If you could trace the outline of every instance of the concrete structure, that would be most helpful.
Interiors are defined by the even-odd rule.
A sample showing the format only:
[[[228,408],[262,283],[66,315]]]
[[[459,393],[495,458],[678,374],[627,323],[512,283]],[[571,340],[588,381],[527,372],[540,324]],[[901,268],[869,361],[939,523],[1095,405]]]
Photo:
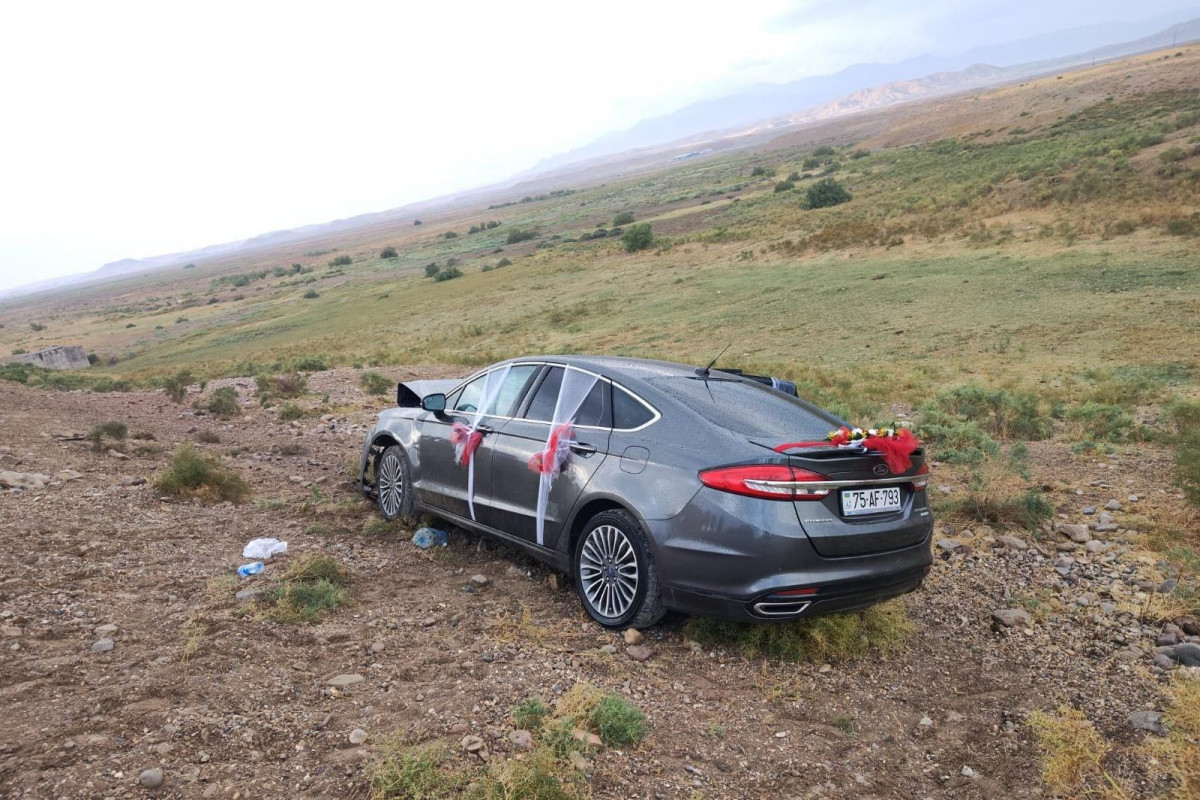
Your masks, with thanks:
[[[3,360],[8,363],[27,363],[48,369],[65,370],[83,369],[89,367],[90,363],[84,350],[81,346],[55,346],[41,351],[13,356]]]

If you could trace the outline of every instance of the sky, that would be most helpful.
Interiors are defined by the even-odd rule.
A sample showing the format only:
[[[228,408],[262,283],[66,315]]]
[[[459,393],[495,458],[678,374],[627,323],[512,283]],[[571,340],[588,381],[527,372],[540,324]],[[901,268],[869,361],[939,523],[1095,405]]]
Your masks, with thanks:
[[[1136,5],[1112,0],[908,0],[740,0],[736,4],[665,0],[613,0],[599,5],[535,0],[445,3],[257,1],[67,3],[21,3],[6,10],[0,38],[0,191],[0,289],[96,268],[112,260],[169,253],[397,206],[502,180],[549,157],[646,118],[759,81],[781,82],[832,72],[858,62],[891,62],[928,53],[941,55],[1090,23],[1146,18],[1189,8],[1196,1],[1144,0]]]

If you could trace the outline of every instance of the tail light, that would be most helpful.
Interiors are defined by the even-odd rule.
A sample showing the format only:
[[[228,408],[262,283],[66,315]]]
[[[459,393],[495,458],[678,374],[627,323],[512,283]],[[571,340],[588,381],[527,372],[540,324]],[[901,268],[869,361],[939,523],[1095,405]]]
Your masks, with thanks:
[[[925,490],[929,481],[929,468],[927,464],[923,464],[917,471],[913,481],[909,485],[912,491],[916,492]]]
[[[831,489],[819,485],[829,480],[825,475],[785,465],[775,464],[760,464],[719,468],[700,471],[699,477],[703,485],[719,490],[741,495],[774,500],[818,500],[829,494]]]

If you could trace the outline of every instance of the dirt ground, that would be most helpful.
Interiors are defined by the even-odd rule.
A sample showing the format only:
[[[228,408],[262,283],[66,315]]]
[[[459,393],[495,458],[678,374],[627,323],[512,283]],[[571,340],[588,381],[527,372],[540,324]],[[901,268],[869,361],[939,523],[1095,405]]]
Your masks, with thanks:
[[[1163,671],[1151,663],[1158,628],[1141,624],[1132,613],[1161,574],[1130,545],[1125,527],[1109,535],[1109,549],[1093,554],[1076,547],[1063,575],[1054,537],[1023,550],[998,543],[987,529],[961,530],[939,524],[936,566],[925,586],[907,600],[914,631],[901,651],[842,663],[780,664],[696,644],[684,635],[685,618],[673,614],[646,634],[654,655],[644,663],[627,657],[622,640],[587,620],[569,584],[519,553],[456,531],[445,550],[419,551],[402,532],[367,534],[362,526],[377,515],[347,480],[366,429],[388,399],[363,396],[351,369],[314,374],[309,389],[336,413],[284,425],[254,401],[250,379],[235,381],[245,413],[227,423],[196,414],[155,391],[123,394],[51,393],[0,382],[0,469],[54,476],[47,488],[0,492],[0,796],[11,798],[219,797],[366,797],[371,757],[394,735],[411,742],[444,739],[453,746],[468,732],[486,738],[494,760],[509,755],[510,708],[531,694],[550,700],[584,680],[629,696],[648,715],[650,735],[634,749],[598,753],[589,782],[596,797],[657,798],[1020,798],[1043,796],[1028,712],[1068,704],[1080,707],[1117,746],[1105,766],[1141,796],[1159,793],[1164,780],[1140,749],[1147,734],[1130,727],[1129,713],[1158,707]],[[1035,480],[1046,484],[1066,521],[1087,521],[1081,509],[1117,499],[1143,516],[1182,502],[1170,487],[1166,452],[1149,446],[1121,458],[1073,455],[1066,444],[1031,444]],[[244,543],[261,535],[285,539],[292,557],[317,551],[340,559],[351,571],[354,602],[312,626],[272,623],[234,592],[268,582],[288,561],[276,558],[262,578],[236,579]],[[199,448],[225,457],[254,487],[253,502],[210,506],[161,496],[151,487],[175,446],[208,431],[221,440]],[[152,435],[163,451],[114,456],[61,436],[113,418]],[[991,612],[1040,596],[1049,610],[1024,628],[995,626]],[[138,783],[142,770],[162,768],[163,786],[151,792]],[[364,679],[343,689],[329,686],[329,678],[347,673]],[[112,651],[92,652],[101,638],[113,639]],[[347,739],[355,728],[368,734],[360,746]],[[279,455],[283,444],[299,444],[298,455]],[[490,579],[482,589],[470,583],[476,573]]]

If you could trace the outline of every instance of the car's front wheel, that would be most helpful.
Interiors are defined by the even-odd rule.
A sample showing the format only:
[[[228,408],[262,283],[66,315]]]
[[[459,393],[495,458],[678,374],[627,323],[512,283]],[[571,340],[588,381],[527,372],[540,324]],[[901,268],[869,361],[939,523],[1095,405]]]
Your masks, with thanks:
[[[573,561],[576,588],[584,608],[591,617],[604,626],[614,628],[645,628],[657,622],[665,614],[659,590],[657,574],[648,540],[638,521],[625,510],[615,509],[601,512],[588,522],[576,544]]]
[[[375,468],[375,477],[377,501],[382,515],[388,520],[411,517],[413,504],[413,495],[410,477],[410,467],[406,453],[399,445],[391,445],[382,451],[376,459]]]

